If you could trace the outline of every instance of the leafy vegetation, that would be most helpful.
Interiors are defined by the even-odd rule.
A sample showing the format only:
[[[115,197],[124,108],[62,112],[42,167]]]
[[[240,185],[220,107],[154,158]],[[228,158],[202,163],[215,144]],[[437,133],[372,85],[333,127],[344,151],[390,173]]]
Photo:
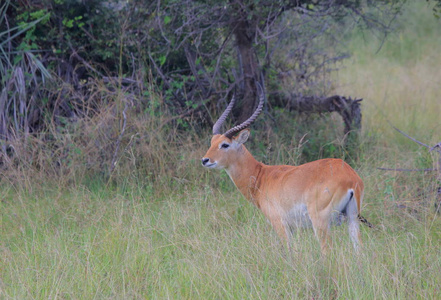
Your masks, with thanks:
[[[267,110],[278,108],[295,110],[297,100],[310,95],[308,102],[313,102],[315,98],[329,96],[331,66],[345,57],[335,41],[340,28],[359,23],[375,29],[395,15],[401,1],[366,1],[362,4],[357,1],[295,1],[239,0],[232,4],[227,1],[123,1],[109,0],[78,1],[64,0],[30,1],[7,1],[1,6],[0,40],[3,75],[0,84],[3,109],[0,123],[1,157],[0,163],[7,168],[15,165],[34,164],[35,158],[29,140],[40,134],[38,139],[51,146],[54,153],[67,152],[61,148],[64,132],[73,133],[72,127],[113,107],[113,118],[121,123],[109,135],[116,136],[115,148],[119,148],[127,119],[124,115],[132,108],[138,112],[148,110],[156,103],[155,97],[159,97],[172,118],[169,122],[185,131],[194,126],[204,129],[213,123],[212,117],[233,93],[238,94],[239,104],[233,113],[236,121],[249,117],[256,100],[255,81],[267,82]],[[109,172],[113,170],[114,159],[95,158],[106,164]],[[58,159],[57,164],[69,165],[69,160]],[[36,168],[59,168],[53,165],[44,166],[38,163]],[[115,154],[117,149],[99,145]],[[389,26],[383,26],[380,32],[387,32]],[[371,14],[371,10],[383,13]]]

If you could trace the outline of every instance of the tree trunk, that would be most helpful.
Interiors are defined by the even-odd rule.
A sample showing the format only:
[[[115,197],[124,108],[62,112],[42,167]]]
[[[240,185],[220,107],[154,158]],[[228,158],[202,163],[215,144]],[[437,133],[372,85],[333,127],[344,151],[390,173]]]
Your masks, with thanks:
[[[242,96],[238,108],[234,110],[236,113],[237,123],[241,123],[250,117],[255,109],[257,102],[257,92],[256,83],[259,79],[258,61],[253,48],[253,41],[252,39],[255,35],[255,29],[248,22],[246,17],[242,16],[235,21],[232,26],[237,46],[240,75],[236,80],[237,84],[241,88]],[[337,112],[342,116],[345,126],[344,133],[347,137],[346,141],[355,141],[352,137],[356,137],[359,134],[351,134],[352,131],[358,131],[361,127],[361,114],[360,103],[361,99],[354,100],[336,95],[328,98],[303,97],[297,98],[293,97],[287,98],[280,95],[275,95],[281,103],[288,103],[289,110],[295,110],[301,112],[320,113],[333,112]]]
[[[259,78],[257,57],[256,56],[253,49],[252,36],[254,36],[250,31],[249,24],[243,19],[234,25],[236,25],[234,31],[238,52],[241,75],[239,79],[239,85],[243,92],[243,96],[238,109],[237,122],[240,123],[249,118],[254,111],[256,103],[257,95],[256,82]]]

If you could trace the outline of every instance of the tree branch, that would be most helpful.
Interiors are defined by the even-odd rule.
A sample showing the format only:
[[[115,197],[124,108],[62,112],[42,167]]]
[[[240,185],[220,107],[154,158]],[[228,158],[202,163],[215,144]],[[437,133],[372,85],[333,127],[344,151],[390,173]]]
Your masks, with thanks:
[[[438,170],[433,168],[425,169],[411,169],[395,168],[397,169],[391,168],[385,168],[379,167],[376,169],[387,171],[391,171],[408,172],[413,172],[422,171],[427,172],[436,171]]]
[[[430,145],[429,147],[428,145],[423,143],[408,135],[399,129],[394,126],[393,126],[391,122],[387,120],[387,121],[390,125],[392,127],[397,131],[409,139],[425,147],[430,149]]]
[[[441,143],[436,144],[435,146],[431,147],[426,144],[423,143],[408,135],[399,129],[392,125],[392,124],[389,120],[385,120],[389,123],[390,126],[403,135],[409,139],[419,144],[420,145],[425,147],[429,149],[429,152],[436,150],[440,155],[438,162],[438,168],[424,169],[398,169],[380,168],[376,168],[381,170],[400,171],[425,171],[423,172],[430,171],[438,171],[438,175],[441,179]]]

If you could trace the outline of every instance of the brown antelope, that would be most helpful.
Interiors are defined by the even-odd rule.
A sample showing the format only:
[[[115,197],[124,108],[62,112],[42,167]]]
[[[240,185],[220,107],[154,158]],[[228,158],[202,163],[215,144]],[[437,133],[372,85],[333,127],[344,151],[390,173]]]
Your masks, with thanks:
[[[283,165],[266,165],[256,160],[244,146],[250,134],[247,128],[258,116],[262,109],[264,101],[264,93],[259,85],[260,93],[258,107],[249,119],[221,134],[220,128],[233,107],[235,100],[234,96],[226,109],[214,125],[210,148],[202,159],[202,165],[207,168],[218,169],[225,169],[231,179],[242,194],[252,203],[259,208],[270,222],[278,235],[288,243],[288,249],[291,232],[294,228],[312,226],[321,246],[322,252],[326,252],[329,243],[328,232],[331,223],[340,223],[345,214],[348,220],[349,234],[356,252],[361,242],[360,237],[359,221],[365,222],[371,226],[365,219],[360,216],[360,210],[364,192],[363,182],[356,172],[346,163],[340,159],[322,159],[297,166]]]

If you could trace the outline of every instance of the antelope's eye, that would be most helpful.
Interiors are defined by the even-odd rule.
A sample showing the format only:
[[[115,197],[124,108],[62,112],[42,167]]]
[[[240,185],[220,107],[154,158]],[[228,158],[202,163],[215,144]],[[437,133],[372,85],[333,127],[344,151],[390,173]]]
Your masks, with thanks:
[[[221,144],[221,148],[225,149],[229,148],[230,145],[225,143],[223,144]]]

